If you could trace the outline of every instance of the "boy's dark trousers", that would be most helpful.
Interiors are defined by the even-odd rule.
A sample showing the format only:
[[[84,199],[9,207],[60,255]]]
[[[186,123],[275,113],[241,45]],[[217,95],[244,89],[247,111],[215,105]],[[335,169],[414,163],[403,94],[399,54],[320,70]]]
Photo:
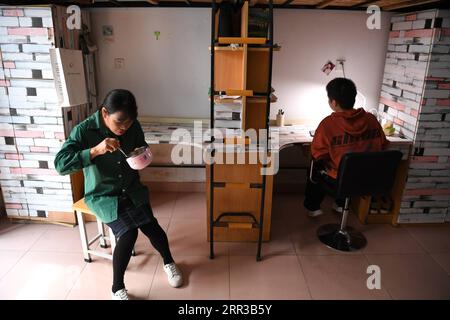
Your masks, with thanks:
[[[329,193],[336,189],[336,180],[328,175],[322,171],[324,169],[318,168],[314,168],[312,178],[316,183],[311,182],[309,178],[309,170],[308,170],[304,202],[304,206],[307,210],[312,211],[319,210],[322,203],[327,193]],[[344,207],[345,199],[334,199],[338,207]]]

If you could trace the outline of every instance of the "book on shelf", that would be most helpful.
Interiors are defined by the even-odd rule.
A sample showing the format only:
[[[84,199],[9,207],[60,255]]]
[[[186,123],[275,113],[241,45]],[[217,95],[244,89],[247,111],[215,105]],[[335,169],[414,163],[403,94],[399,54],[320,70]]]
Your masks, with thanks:
[[[242,108],[242,104],[232,105],[234,104],[215,104],[214,106],[214,110],[217,112],[241,112]]]
[[[214,97],[214,127],[220,129],[241,129],[242,125],[241,117],[242,111],[242,100],[240,96],[235,96],[219,95]],[[229,131],[227,135],[229,135]]]
[[[214,127],[219,128],[225,128],[236,129],[240,129],[242,124],[241,120],[215,120],[214,123]]]
[[[215,119],[218,120],[241,120],[241,112],[220,111],[215,111]]]
[[[250,8],[249,12],[248,21],[248,37],[257,37],[268,38],[269,20],[270,20],[269,13],[270,15],[269,9],[265,8]]]

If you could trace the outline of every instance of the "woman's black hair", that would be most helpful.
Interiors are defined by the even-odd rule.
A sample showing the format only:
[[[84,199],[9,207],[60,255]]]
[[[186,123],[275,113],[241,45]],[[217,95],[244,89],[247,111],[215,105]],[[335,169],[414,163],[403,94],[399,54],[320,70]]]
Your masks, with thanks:
[[[135,120],[138,114],[137,111],[137,106],[136,101],[134,95],[130,91],[123,89],[114,89],[109,92],[106,96],[102,104],[102,107],[105,107],[109,114],[112,114],[119,111],[123,112],[127,119]]]
[[[336,101],[342,109],[348,110],[352,109],[355,103],[355,99],[357,94],[357,90],[354,82],[349,79],[343,78],[335,78],[328,83],[326,87],[328,98]]]

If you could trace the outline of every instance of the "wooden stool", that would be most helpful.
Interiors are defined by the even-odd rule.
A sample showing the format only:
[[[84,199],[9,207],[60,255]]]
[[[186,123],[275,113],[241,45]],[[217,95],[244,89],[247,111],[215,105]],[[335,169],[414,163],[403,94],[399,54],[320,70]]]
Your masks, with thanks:
[[[89,263],[92,262],[90,255],[92,254],[98,256],[108,259],[112,260],[112,254],[116,245],[116,239],[111,229],[108,226],[109,232],[109,236],[106,236],[105,231],[105,224],[103,223],[97,218],[97,225],[98,233],[89,241],[87,234],[83,214],[95,215],[86,205],[83,197],[82,199],[73,204],[72,208],[76,213],[78,221],[84,260]],[[90,249],[90,245],[96,241],[99,238],[101,248],[108,248],[107,244],[105,240],[109,240],[111,245],[111,254],[106,253]]]

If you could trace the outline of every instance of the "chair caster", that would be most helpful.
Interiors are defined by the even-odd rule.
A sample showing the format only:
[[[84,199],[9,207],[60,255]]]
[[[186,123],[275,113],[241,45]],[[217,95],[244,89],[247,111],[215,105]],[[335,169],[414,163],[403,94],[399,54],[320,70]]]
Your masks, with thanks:
[[[90,258],[88,259],[84,259],[85,262],[90,263],[92,262],[92,259]]]
[[[136,252],[137,251],[133,250],[131,255],[134,256],[136,256]]]
[[[104,245],[100,245],[101,248],[108,248],[108,245],[106,244]]]

